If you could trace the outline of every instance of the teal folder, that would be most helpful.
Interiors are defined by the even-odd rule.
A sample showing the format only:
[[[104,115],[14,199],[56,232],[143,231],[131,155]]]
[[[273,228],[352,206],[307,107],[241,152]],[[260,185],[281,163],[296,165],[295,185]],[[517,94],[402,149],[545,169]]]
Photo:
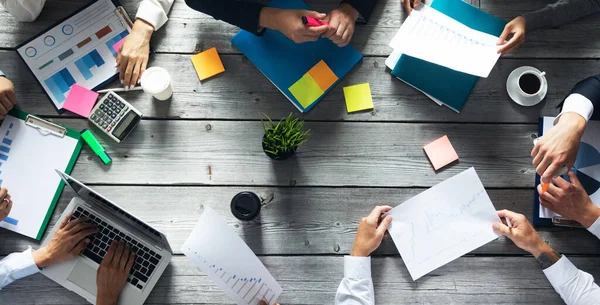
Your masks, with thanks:
[[[460,112],[465,104],[472,89],[480,77],[457,71],[432,63],[406,55],[402,55],[393,69],[392,74],[405,82],[439,100],[455,111]],[[473,29],[496,36],[501,34],[506,24],[503,20],[489,14],[460,0],[434,0],[431,7]]]

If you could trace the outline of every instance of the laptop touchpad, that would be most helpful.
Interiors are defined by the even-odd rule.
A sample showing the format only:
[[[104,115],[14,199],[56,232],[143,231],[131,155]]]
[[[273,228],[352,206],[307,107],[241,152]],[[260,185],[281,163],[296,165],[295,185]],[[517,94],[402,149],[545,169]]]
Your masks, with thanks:
[[[81,260],[79,260],[71,272],[67,279],[69,281],[95,296],[97,294],[96,279],[96,275],[97,269],[87,264]]]

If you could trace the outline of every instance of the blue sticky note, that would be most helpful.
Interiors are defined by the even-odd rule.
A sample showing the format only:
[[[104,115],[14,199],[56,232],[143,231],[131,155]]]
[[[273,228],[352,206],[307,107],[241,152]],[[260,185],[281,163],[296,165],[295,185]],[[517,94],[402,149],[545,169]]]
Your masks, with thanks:
[[[317,41],[298,44],[289,39],[279,32],[267,29],[265,33],[261,36],[242,30],[232,38],[232,43],[303,113],[313,108],[321,98],[334,87],[335,83],[327,90],[313,103],[305,107],[294,97],[289,88],[298,81],[312,68],[322,60],[326,63],[338,78],[338,81],[343,77],[362,59],[362,55],[357,50],[350,46],[340,48],[328,39],[320,37]],[[310,7],[301,0],[273,0],[268,5],[272,7],[287,9],[306,9],[310,11]]]

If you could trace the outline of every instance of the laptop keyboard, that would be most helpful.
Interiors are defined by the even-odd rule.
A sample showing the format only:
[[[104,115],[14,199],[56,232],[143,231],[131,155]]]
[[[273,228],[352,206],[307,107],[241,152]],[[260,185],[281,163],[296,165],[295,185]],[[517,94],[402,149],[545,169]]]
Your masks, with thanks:
[[[127,235],[93,214],[81,207],[77,207],[70,221],[80,217],[86,217],[98,225],[98,232],[89,237],[90,242],[81,254],[100,264],[110,245],[113,240],[120,240],[125,242],[131,251],[135,253],[135,261],[127,281],[140,290],[143,289],[162,257],[138,241]]]

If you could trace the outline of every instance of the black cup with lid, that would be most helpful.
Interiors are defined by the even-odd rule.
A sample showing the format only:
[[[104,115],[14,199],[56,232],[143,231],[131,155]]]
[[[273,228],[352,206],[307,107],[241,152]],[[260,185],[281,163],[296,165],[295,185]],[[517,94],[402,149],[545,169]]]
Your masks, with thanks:
[[[234,196],[231,202],[231,211],[233,215],[237,218],[241,220],[247,221],[252,220],[258,216],[260,212],[261,208],[261,201],[258,195],[252,192],[246,191],[241,192]]]

